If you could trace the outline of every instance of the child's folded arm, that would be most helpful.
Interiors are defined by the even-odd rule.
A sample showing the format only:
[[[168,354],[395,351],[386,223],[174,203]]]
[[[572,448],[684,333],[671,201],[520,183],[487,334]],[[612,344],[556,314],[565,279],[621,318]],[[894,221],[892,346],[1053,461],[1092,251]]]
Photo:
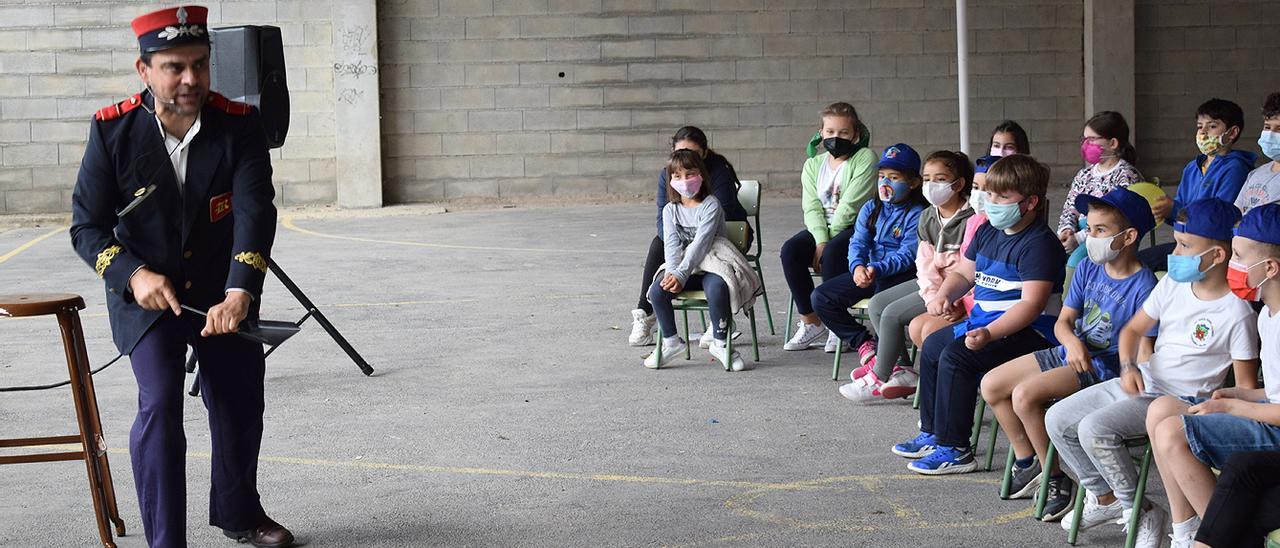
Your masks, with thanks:
[[[1025,280],[1022,285],[1020,301],[1002,314],[995,320],[986,326],[989,335],[992,340],[998,340],[1016,333],[1029,325],[1044,312],[1046,304],[1052,295],[1054,282],[1043,280]]]
[[[1136,311],[1130,320],[1122,329],[1120,333],[1117,357],[1123,369],[1127,365],[1134,365],[1138,364],[1139,343],[1144,337],[1156,324],[1157,320],[1152,318],[1147,312],[1145,307]]]

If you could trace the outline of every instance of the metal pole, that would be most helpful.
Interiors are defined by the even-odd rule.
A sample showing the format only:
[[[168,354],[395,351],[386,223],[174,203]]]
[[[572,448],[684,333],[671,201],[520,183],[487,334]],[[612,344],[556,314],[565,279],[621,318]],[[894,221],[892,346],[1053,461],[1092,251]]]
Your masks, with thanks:
[[[968,31],[966,7],[966,0],[956,0],[956,18],[958,102],[960,136],[959,141],[961,151],[971,156],[969,124],[969,82],[968,59]]]

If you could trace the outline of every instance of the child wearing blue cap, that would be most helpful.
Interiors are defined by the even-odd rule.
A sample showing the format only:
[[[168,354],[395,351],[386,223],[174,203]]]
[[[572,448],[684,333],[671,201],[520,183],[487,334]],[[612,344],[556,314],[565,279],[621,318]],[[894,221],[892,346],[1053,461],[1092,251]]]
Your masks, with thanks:
[[[801,319],[794,336],[784,343],[784,350],[796,351],[826,344],[829,352],[835,352],[835,340],[813,310],[811,305],[814,286],[811,270],[821,275],[823,281],[845,276],[849,244],[858,211],[869,200],[874,201],[876,174],[876,154],[866,146],[869,141],[866,127],[861,124],[856,109],[847,103],[837,102],[826,107],[821,113],[820,138],[825,153],[810,157],[804,164],[801,175],[801,200],[806,228],[783,243],[780,253],[783,274],[791,293],[795,308]]]
[[[1280,313],[1280,219],[1280,204],[1267,204],[1252,208],[1244,217],[1232,245],[1233,253],[1226,275],[1229,288],[1239,298],[1246,301],[1261,300],[1265,305],[1255,323],[1262,340],[1261,365],[1265,388],[1243,388],[1247,383],[1214,391],[1211,398],[1178,398],[1164,395],[1154,403],[1149,411],[1148,430],[1155,456],[1169,500],[1174,527],[1174,546],[1189,545],[1196,539],[1212,546],[1242,546],[1257,543],[1258,538],[1239,538],[1240,532],[1224,528],[1202,529],[1198,539],[1195,533],[1200,516],[1204,516],[1216,482],[1211,466],[1222,470],[1231,454],[1246,451],[1280,450]]]
[[[1251,208],[1264,204],[1280,202],[1280,92],[1269,94],[1262,107],[1262,130],[1257,142],[1264,155],[1271,160],[1250,172],[1235,202],[1236,206],[1246,215]]]
[[[1119,378],[1093,385],[1053,405],[1045,416],[1049,434],[1064,463],[1073,470],[1091,496],[1085,506],[1081,529],[1104,523],[1119,513],[1125,521],[1131,517],[1138,473],[1124,441],[1147,435],[1148,409],[1159,396],[1206,397],[1222,386],[1231,365],[1239,387],[1256,387],[1258,344],[1255,315],[1249,304],[1232,293],[1227,280],[1227,263],[1231,255],[1232,228],[1241,217],[1232,203],[1210,197],[1190,203],[1185,210],[1186,221],[1175,224],[1176,250],[1168,257],[1169,271],[1120,333],[1118,354],[1121,370]],[[1138,520],[1137,545],[1157,547],[1164,537],[1169,516],[1148,501]],[[1139,342],[1159,325],[1153,353],[1147,362],[1138,364]],[[1159,409],[1155,409],[1151,418],[1159,419]]]
[[[929,335],[920,354],[920,435],[893,447],[892,453],[915,460],[908,465],[909,470],[928,475],[964,473],[977,467],[969,441],[980,376],[1011,359],[1057,344],[1052,331],[1060,301],[1066,254],[1045,220],[1049,169],[1030,156],[1018,154],[1001,158],[987,173],[986,188],[990,201],[984,206],[989,222],[980,226],[958,267],[950,273],[926,308],[934,316],[951,316],[958,306],[958,301],[972,288],[975,302],[968,319]]]
[[[913,279],[918,220],[926,204],[921,190],[920,159],[916,151],[906,144],[899,143],[885,148],[878,163],[878,199],[867,202],[860,210],[849,245],[847,273],[823,282],[812,294],[812,308],[836,339],[836,344],[846,344],[857,349],[864,362],[875,355],[876,345],[869,331],[849,314],[848,308],[859,301],[873,296],[878,292]]]
[[[1061,345],[1016,358],[986,374],[981,381],[982,393],[1010,441],[1016,458],[1013,470],[1009,499],[1029,498],[1043,479],[1050,483],[1041,521],[1057,521],[1071,509],[1075,486],[1056,463],[1042,477],[1041,473],[1049,442],[1044,420],[1046,404],[1119,375],[1118,334],[1158,283],[1153,273],[1137,260],[1136,249],[1143,236],[1156,226],[1146,199],[1121,186],[1100,197],[1078,194],[1072,209],[1087,215],[1085,246],[1089,259],[1079,264],[1054,330]]]

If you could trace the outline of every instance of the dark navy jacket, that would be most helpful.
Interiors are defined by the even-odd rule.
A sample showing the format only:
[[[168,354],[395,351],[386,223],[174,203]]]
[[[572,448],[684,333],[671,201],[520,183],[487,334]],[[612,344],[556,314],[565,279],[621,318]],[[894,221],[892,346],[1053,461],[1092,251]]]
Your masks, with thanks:
[[[180,192],[153,110],[151,94],[145,92],[99,111],[92,121],[86,150],[72,197],[73,220],[70,230],[74,251],[104,279],[113,340],[122,353],[129,354],[139,339],[163,312],[146,310],[135,304],[127,280],[141,265],[169,278],[181,303],[203,310],[222,302],[227,288],[246,289],[254,299],[248,317],[256,319],[270,251],[274,238],[276,217],[268,147],[257,111],[213,93],[201,113],[201,128],[189,146],[184,189]],[[153,183],[156,188],[134,210],[119,218],[117,214]]]

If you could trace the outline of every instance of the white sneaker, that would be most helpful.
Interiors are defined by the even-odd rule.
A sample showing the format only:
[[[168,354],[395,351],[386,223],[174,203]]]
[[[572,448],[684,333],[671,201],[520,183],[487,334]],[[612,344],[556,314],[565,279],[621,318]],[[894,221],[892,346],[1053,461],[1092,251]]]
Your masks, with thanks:
[[[1121,519],[1124,513],[1124,509],[1118,500],[1108,505],[1100,505],[1095,494],[1086,491],[1086,498],[1081,516],[1081,524],[1078,530],[1083,531],[1105,523],[1114,523]],[[1060,523],[1064,531],[1070,531],[1074,518],[1074,511],[1065,514]]]
[[[808,324],[804,322],[798,322],[796,331],[792,338],[784,344],[784,350],[791,351],[804,350],[821,345],[822,338],[827,336],[829,332],[825,326]]]
[[[747,368],[741,356],[737,350],[732,351],[732,356],[728,356],[728,347],[718,341],[711,343],[709,350],[712,357],[728,370],[735,371],[741,371]]]
[[[1170,544],[1170,548],[1194,548],[1196,544],[1195,533],[1191,533],[1190,535],[1179,536],[1173,534],[1169,535],[1171,540]]]
[[[893,399],[906,398],[913,395],[917,388],[919,381],[919,375],[914,369],[895,366],[890,377],[879,389],[880,394],[886,399]]]
[[[1168,533],[1169,525],[1168,515],[1159,507],[1154,505],[1149,509],[1143,512],[1138,521],[1138,529],[1136,537],[1135,548],[1160,548]],[[1126,534],[1128,531],[1128,525],[1134,509],[1124,509],[1121,520],[1117,523],[1123,524]]]
[[[628,340],[630,346],[647,346],[655,344],[653,333],[656,320],[656,316],[652,314],[646,314],[643,309],[636,309],[632,311],[633,321],[632,330]]]
[[[836,334],[828,331],[828,337],[826,342],[824,345],[824,351],[827,353],[835,353],[841,342]],[[844,349],[848,349],[847,345]]]
[[[879,388],[883,385],[875,377],[874,373],[870,373],[858,381],[845,384],[839,387],[840,394],[847,399],[859,403],[865,403],[882,400],[884,399]]]
[[[687,344],[683,339],[677,338],[675,343],[664,343],[662,350],[662,360],[660,365],[657,359],[657,349],[644,359],[644,366],[651,369],[656,369],[662,366],[667,366],[679,356],[685,352],[687,348]]]

